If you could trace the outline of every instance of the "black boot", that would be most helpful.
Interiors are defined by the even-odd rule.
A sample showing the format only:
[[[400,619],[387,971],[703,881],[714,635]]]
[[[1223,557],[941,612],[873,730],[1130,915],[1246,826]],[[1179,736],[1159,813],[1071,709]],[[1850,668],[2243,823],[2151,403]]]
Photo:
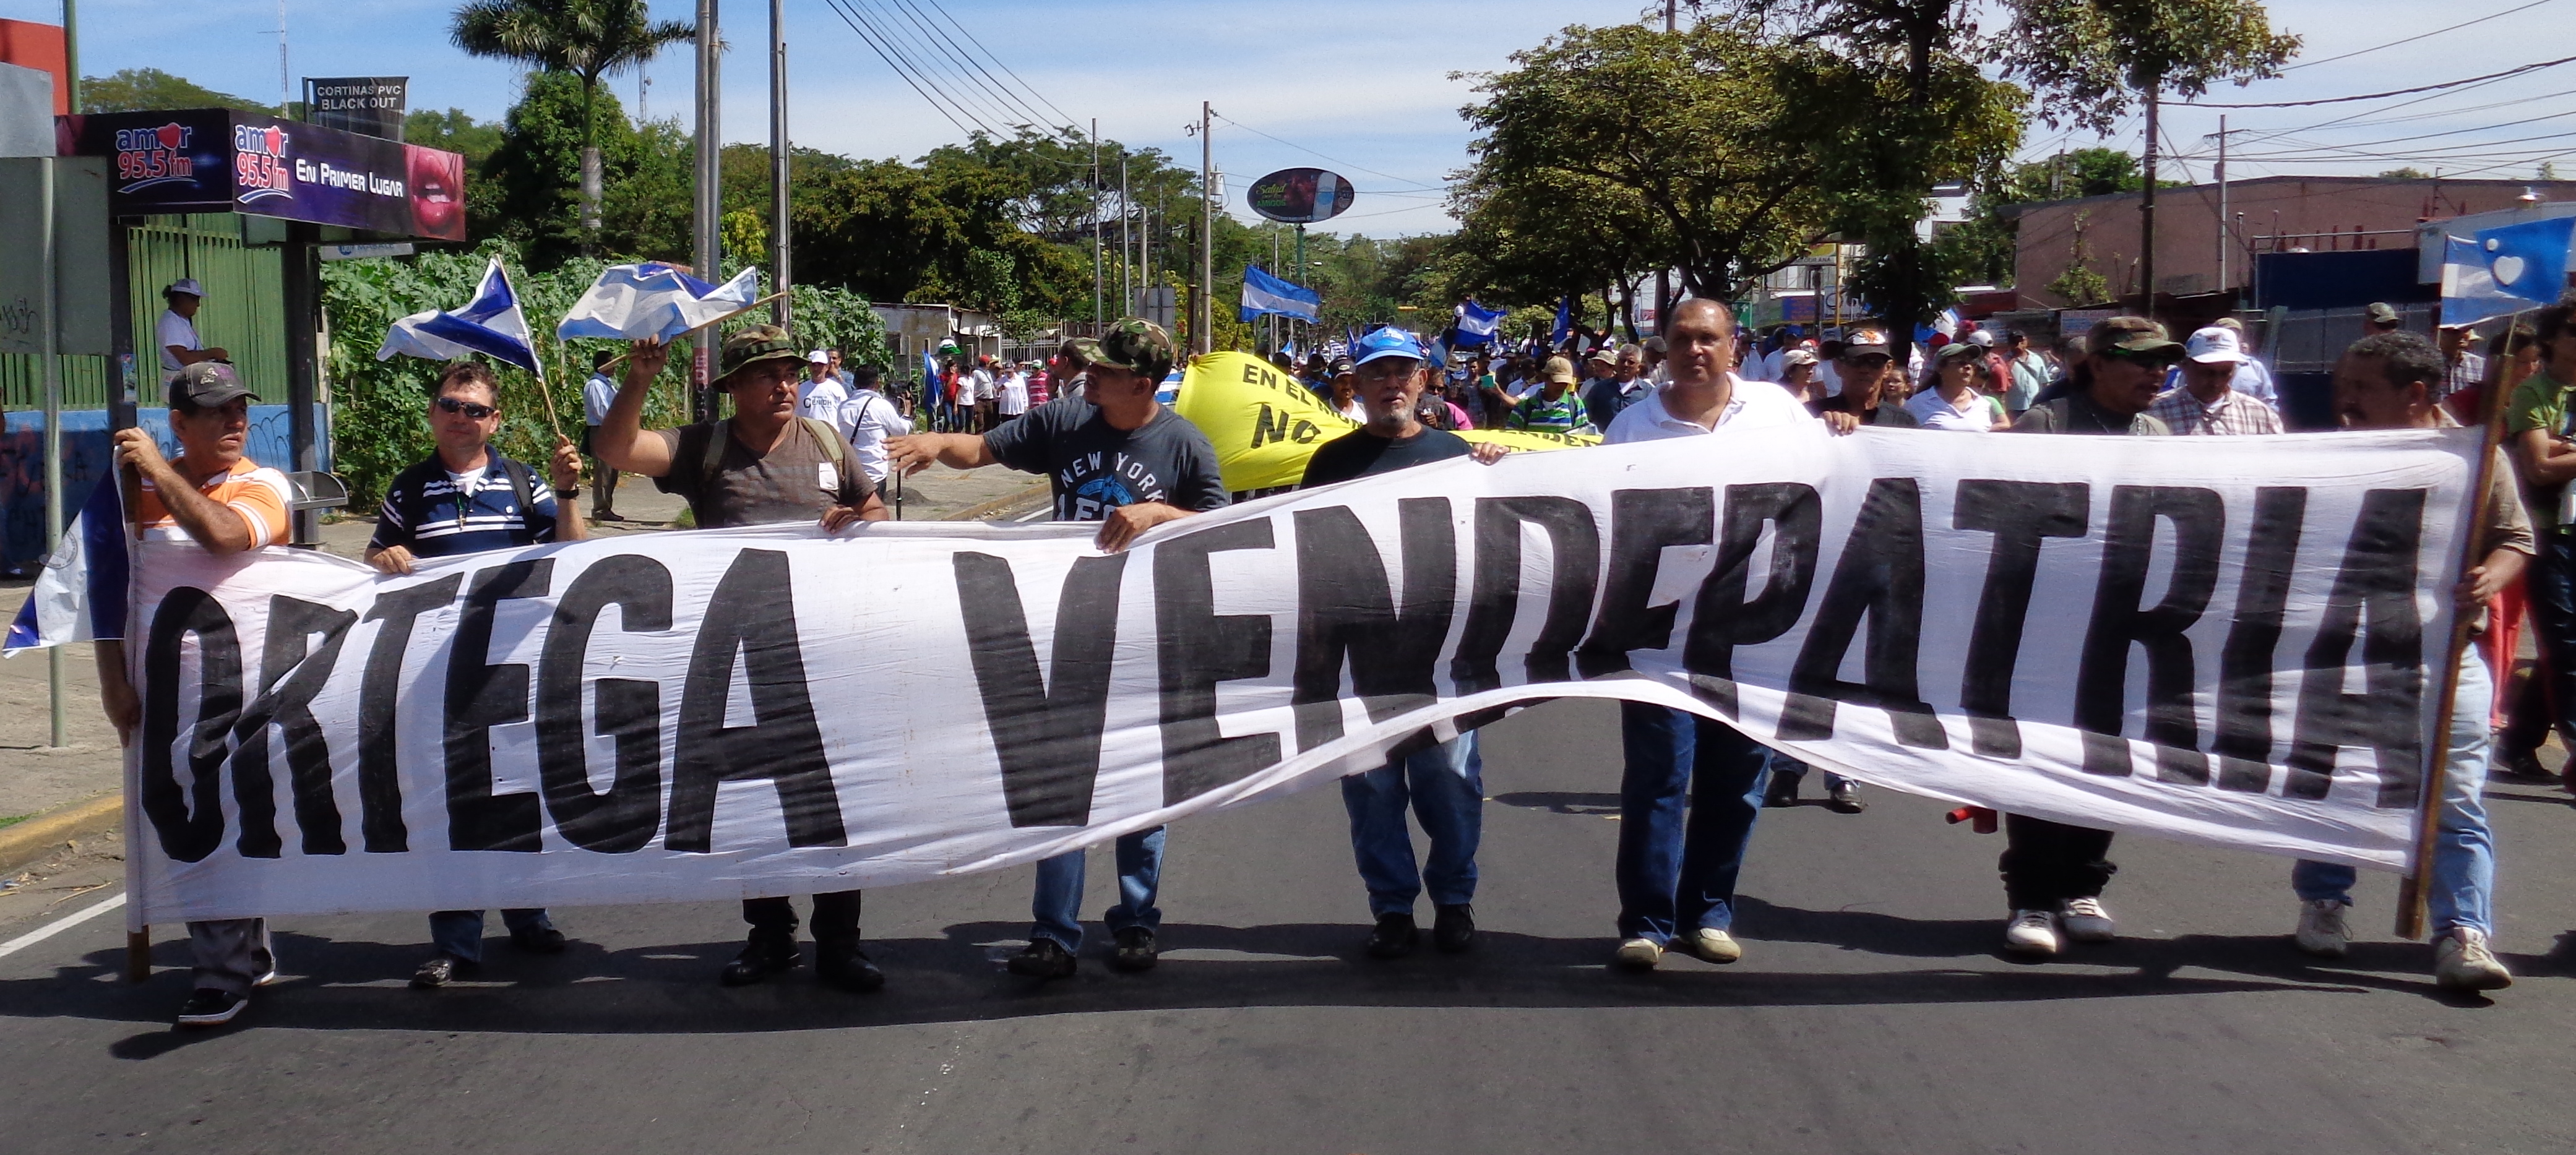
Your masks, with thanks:
[[[1031,941],[1027,947],[1007,961],[1006,967],[1012,974],[1046,980],[1070,977],[1076,973],[1078,966],[1075,956],[1058,943],[1050,939],[1038,938]]]
[[[1414,950],[1418,936],[1418,928],[1411,913],[1390,913],[1380,917],[1365,944],[1365,953],[1373,958],[1390,960],[1405,957]]]
[[[775,975],[799,967],[803,961],[797,943],[792,934],[771,934],[755,931],[739,954],[721,973],[721,984],[728,986],[744,986],[760,983]]]
[[[1115,946],[1111,961],[1112,969],[1133,973],[1152,969],[1157,963],[1159,953],[1155,931],[1138,925],[1118,930],[1114,935]]]
[[[885,983],[885,975],[865,954],[856,941],[817,943],[816,976],[825,984],[850,993],[866,993],[880,989]]]
[[[1444,953],[1464,953],[1475,945],[1477,934],[1471,905],[1463,904],[1437,904],[1433,935],[1435,948]]]

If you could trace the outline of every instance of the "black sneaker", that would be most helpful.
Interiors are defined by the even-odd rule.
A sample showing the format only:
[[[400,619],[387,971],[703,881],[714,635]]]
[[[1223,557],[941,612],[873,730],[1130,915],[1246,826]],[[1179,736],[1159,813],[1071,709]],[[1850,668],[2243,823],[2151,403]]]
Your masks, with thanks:
[[[1411,913],[1390,913],[1379,917],[1365,944],[1365,952],[1369,957],[1389,960],[1405,957],[1415,949],[1419,931]]]
[[[1765,791],[1763,808],[1788,808],[1798,805],[1801,776],[1774,772]]]
[[[417,969],[410,981],[411,988],[425,990],[441,988],[453,981],[459,973],[474,969],[474,964],[447,954],[441,953],[422,963]]]
[[[1012,974],[1044,980],[1072,977],[1077,971],[1077,958],[1054,940],[1040,938],[1032,940],[1026,948],[1008,960],[1006,967]]]
[[[245,997],[226,991],[208,988],[197,988],[182,1005],[176,1020],[178,1027],[199,1028],[221,1025],[234,1019],[248,1003]]]
[[[1828,806],[1833,812],[1845,814],[1859,814],[1867,808],[1866,800],[1862,797],[1857,783],[1846,780],[1833,785],[1829,790]]]
[[[561,954],[567,949],[568,939],[560,930],[550,926],[543,926],[525,932],[513,931],[510,936],[514,946],[523,951],[539,954]]]
[[[1478,939],[1471,906],[1461,903],[1437,905],[1432,937],[1436,949],[1444,953],[1462,953],[1471,949]]]
[[[885,976],[856,943],[828,945],[817,943],[816,976],[825,984],[850,993],[865,993],[878,990],[884,985]]]
[[[721,971],[720,980],[724,986],[743,986],[761,983],[774,975],[799,967],[803,961],[796,941],[792,935],[771,936],[754,933],[738,956]]]
[[[1158,948],[1154,931],[1144,927],[1129,927],[1115,933],[1116,946],[1111,961],[1114,969],[1126,972],[1139,972],[1152,969],[1158,962]]]

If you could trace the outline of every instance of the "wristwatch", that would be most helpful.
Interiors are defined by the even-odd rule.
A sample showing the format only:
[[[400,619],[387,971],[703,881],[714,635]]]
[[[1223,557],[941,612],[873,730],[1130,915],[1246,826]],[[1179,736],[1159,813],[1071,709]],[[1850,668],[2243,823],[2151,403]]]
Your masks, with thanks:
[[[582,490],[578,487],[570,487],[556,490],[557,495],[562,498],[578,498]]]

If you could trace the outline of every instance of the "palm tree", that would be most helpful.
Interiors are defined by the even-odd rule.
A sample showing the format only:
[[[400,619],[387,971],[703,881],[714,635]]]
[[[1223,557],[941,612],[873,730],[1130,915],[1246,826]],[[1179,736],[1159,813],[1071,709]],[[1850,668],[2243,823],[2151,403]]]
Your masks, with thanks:
[[[644,0],[469,0],[456,10],[451,27],[451,42],[471,56],[510,60],[545,70],[575,74],[584,86],[580,185],[584,252],[593,248],[601,224],[602,172],[591,109],[601,79],[649,60],[665,46],[696,38],[694,23],[650,20]]]

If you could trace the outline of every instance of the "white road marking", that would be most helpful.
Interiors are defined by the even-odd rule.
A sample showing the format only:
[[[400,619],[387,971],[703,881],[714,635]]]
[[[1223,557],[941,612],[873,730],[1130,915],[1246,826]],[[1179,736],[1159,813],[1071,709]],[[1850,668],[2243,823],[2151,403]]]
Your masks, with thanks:
[[[36,930],[27,933],[0,945],[0,957],[5,957],[43,941],[103,914],[122,908],[126,902],[126,896],[121,892],[115,896]]]

